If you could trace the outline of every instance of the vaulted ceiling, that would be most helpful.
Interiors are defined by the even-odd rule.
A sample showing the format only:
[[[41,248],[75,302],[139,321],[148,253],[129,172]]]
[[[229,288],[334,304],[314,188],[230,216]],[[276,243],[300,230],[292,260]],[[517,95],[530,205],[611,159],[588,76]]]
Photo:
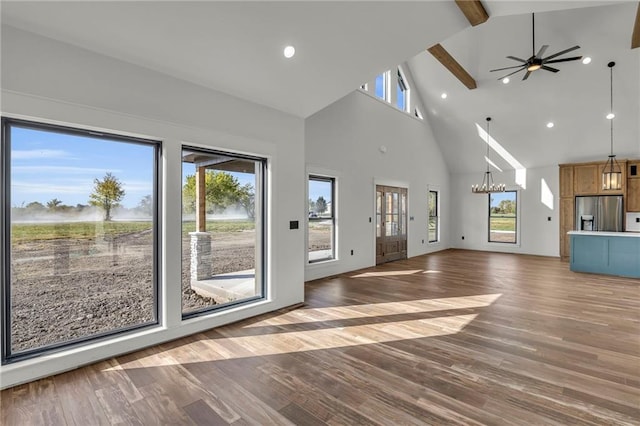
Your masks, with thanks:
[[[405,61],[415,80],[415,90],[426,106],[425,114],[453,172],[483,170],[484,148],[478,137],[475,122],[484,127],[486,116],[493,116],[491,135],[526,168],[563,162],[606,158],[609,147],[609,122],[603,119],[609,104],[609,70],[605,64],[613,59],[617,64],[614,69],[615,109],[615,148],[620,156],[640,156],[640,49],[630,50],[631,35],[638,1],[482,1],[490,17],[485,23],[472,27],[453,1],[327,2],[216,1],[102,2],[1,2],[2,26],[13,26],[68,43],[305,118],[343,97],[377,74]],[[559,65],[560,73],[536,72],[524,83],[515,75],[509,85],[503,85],[489,69],[512,65],[504,56],[530,57],[531,45],[531,12],[536,12],[536,44],[549,44],[548,54],[579,44],[577,53],[594,58],[589,66],[576,61]],[[476,79],[478,87],[469,91],[425,50],[438,42]],[[286,44],[294,44],[297,54],[287,61],[281,53]],[[505,169],[511,167],[498,157],[496,163]],[[554,129],[544,127],[548,121],[555,121]],[[440,93],[448,92],[446,101],[441,100]]]

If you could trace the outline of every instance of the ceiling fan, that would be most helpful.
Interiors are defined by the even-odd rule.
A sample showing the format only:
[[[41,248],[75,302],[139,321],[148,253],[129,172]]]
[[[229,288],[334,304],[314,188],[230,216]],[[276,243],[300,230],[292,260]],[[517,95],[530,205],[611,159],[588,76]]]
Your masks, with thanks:
[[[536,55],[535,50],[535,14],[532,13],[532,56],[526,60],[512,56],[506,56],[508,58],[522,63],[519,65],[489,70],[492,72],[518,68],[518,69],[498,79],[501,80],[523,70],[527,70],[522,80],[526,80],[530,75],[534,71],[541,69],[556,73],[560,70],[547,65],[549,64],[579,60],[583,57],[581,56],[576,56],[567,58],[553,59],[579,48],[580,46],[574,46],[549,56],[543,57],[544,53],[549,46],[544,44],[540,49]]]

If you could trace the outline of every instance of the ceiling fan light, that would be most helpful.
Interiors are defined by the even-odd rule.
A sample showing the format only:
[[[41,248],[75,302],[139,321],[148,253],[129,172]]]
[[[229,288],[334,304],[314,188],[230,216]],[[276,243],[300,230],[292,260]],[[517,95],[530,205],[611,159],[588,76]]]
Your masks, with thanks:
[[[534,64],[536,63],[532,64],[527,67],[527,71],[533,71],[537,70],[541,68],[541,64]]]

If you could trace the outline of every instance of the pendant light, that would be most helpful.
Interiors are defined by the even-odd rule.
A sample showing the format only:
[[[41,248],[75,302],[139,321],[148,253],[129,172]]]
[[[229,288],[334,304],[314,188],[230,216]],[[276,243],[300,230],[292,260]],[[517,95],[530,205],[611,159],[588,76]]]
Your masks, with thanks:
[[[602,186],[603,190],[620,190],[622,187],[622,173],[620,165],[615,158],[616,156],[613,152],[613,122],[615,115],[613,112],[613,67],[615,66],[615,62],[609,62],[608,66],[610,69],[610,83],[611,87],[610,104],[610,113],[606,116],[610,121],[610,153],[602,174]]]
[[[490,137],[489,128],[489,124],[491,120],[491,116],[486,118],[487,124],[487,132],[486,130],[487,138],[486,143],[487,149],[486,160],[487,164],[487,168],[480,185],[472,185],[472,193],[477,193],[482,194],[498,192],[504,192],[506,188],[505,184],[495,184],[493,178],[489,163],[489,141]]]

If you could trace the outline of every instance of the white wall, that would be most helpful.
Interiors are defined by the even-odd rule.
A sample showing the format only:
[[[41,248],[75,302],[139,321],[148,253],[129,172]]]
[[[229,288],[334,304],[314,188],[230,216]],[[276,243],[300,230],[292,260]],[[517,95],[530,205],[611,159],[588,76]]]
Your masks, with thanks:
[[[111,58],[98,55],[76,47],[3,25],[2,30],[2,115],[162,140],[163,197],[162,260],[162,324],[156,328],[0,367],[1,387],[7,387],[147,346],[301,302],[304,298],[304,229],[288,230],[289,220],[304,221],[305,207],[301,200],[305,199],[304,121],[298,118]],[[269,243],[268,276],[269,298],[262,303],[183,321],[180,314],[181,289],[180,280],[181,245],[170,242],[180,241],[181,223],[180,201],[181,194],[181,146],[183,142],[193,145],[253,154],[268,158],[270,216],[268,220]]]
[[[449,174],[440,151],[427,122],[418,120],[358,90],[308,118],[305,125],[306,160],[308,170],[327,169],[336,171],[338,188],[337,213],[338,246],[337,261],[307,265],[305,279],[310,280],[369,266],[375,265],[375,212],[374,207],[375,183],[396,185],[408,187],[409,215],[414,217],[408,228],[408,257],[448,248],[449,208]],[[427,226],[427,194],[429,185],[437,186],[441,193],[441,243],[428,245]],[[383,144],[387,149],[383,154],[379,149]]]
[[[501,173],[493,173],[496,183],[506,183],[508,190],[519,190],[518,198],[520,211],[519,224],[520,233],[518,244],[488,243],[488,196],[484,194],[472,194],[471,185],[481,183],[483,173],[465,174],[452,174],[451,186],[452,190],[451,221],[451,246],[455,248],[551,256],[559,256],[559,166],[547,166],[549,167],[526,169],[526,190],[515,184],[515,174],[512,170]],[[552,199],[543,198],[543,194],[548,194],[544,188],[545,184],[552,195]]]

